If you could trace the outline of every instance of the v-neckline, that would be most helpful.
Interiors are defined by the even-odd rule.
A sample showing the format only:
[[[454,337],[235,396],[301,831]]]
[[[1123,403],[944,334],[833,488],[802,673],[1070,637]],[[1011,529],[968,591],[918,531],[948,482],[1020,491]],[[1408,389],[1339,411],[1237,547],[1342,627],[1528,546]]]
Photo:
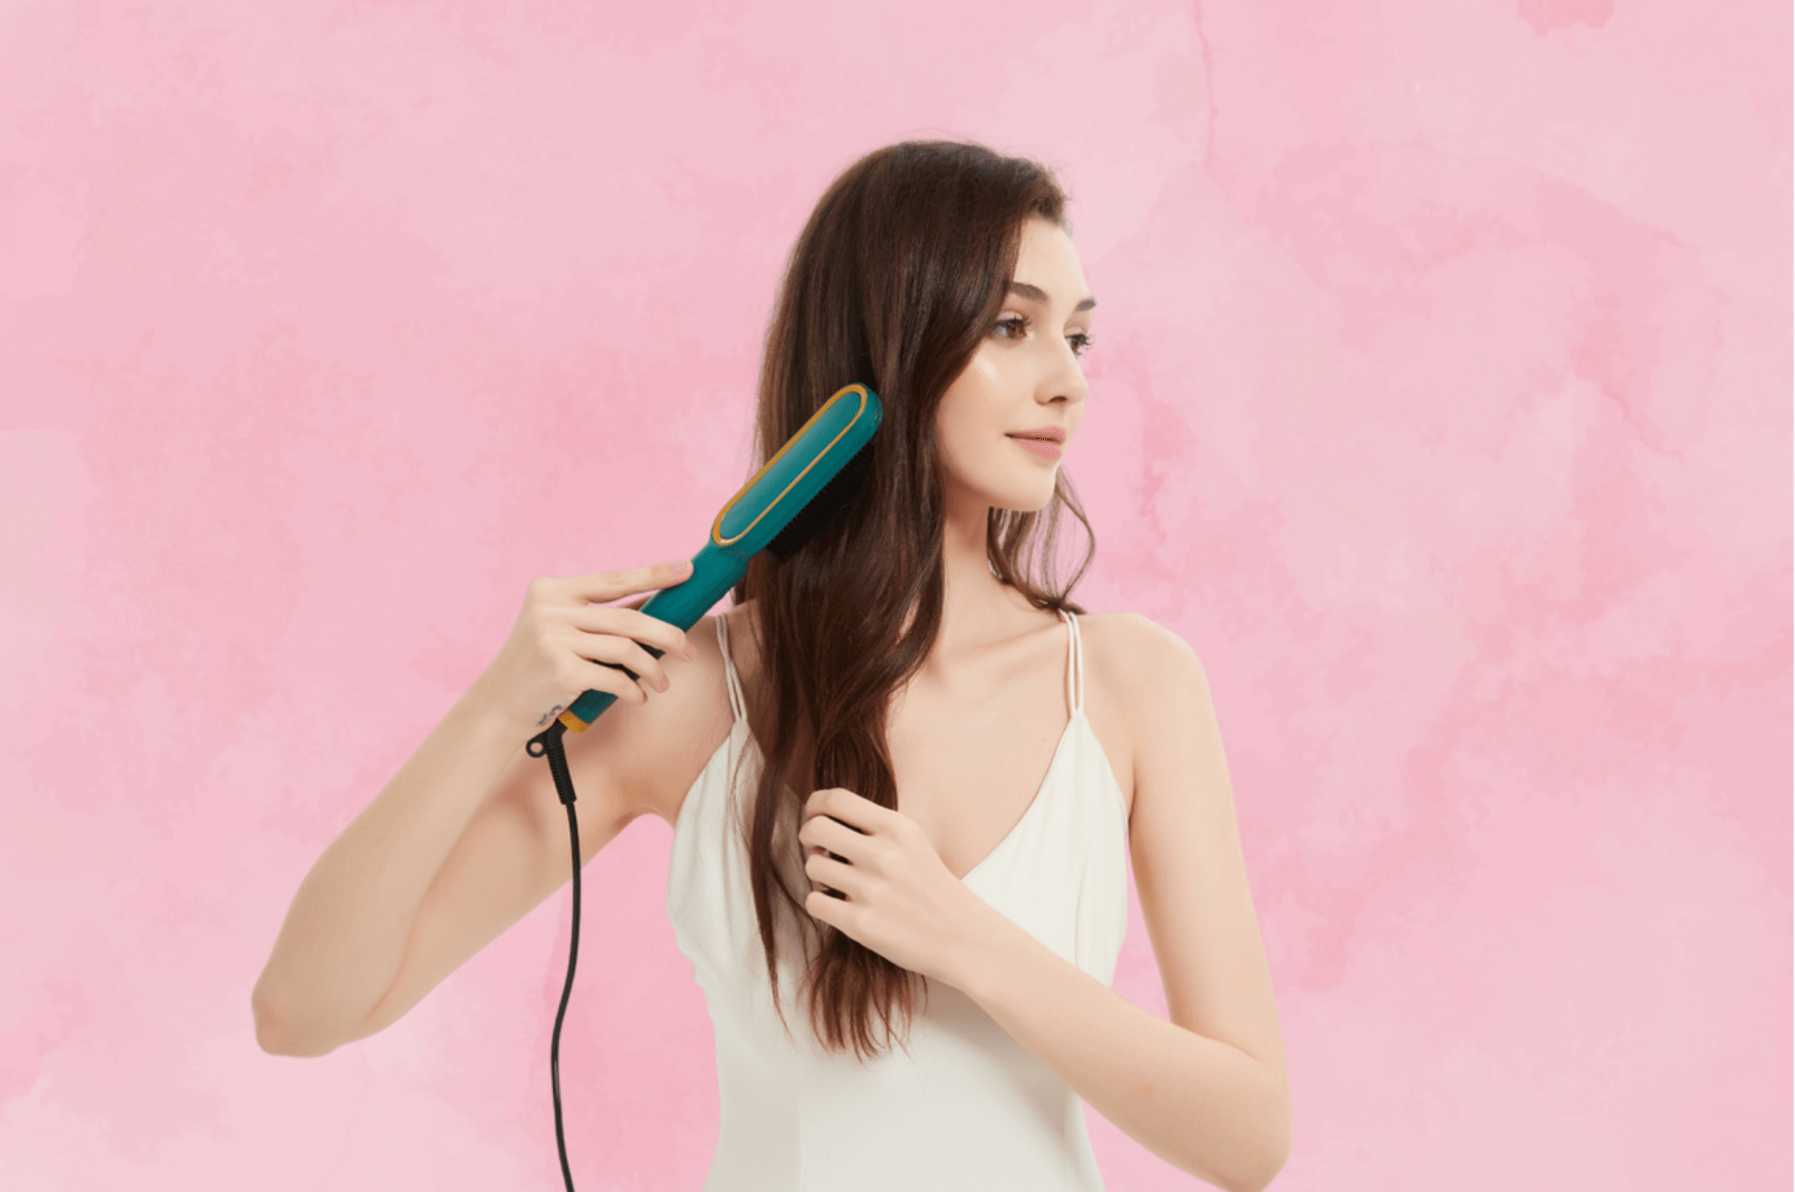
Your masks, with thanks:
[[[985,856],[963,875],[958,875],[956,880],[966,882],[992,862],[1032,817],[1043,800],[1043,796],[1056,775],[1062,758],[1066,752],[1066,744],[1076,723],[1083,715],[1082,709],[1077,709],[1069,716],[1059,738],[1047,772],[1020,818]],[[745,720],[735,722],[743,728],[746,740],[764,765],[765,755]],[[727,737],[716,753],[721,753],[728,745]]]
[[[956,879],[962,882],[971,880],[991,863],[1021,831],[1033,815],[1057,773],[1069,739],[1075,726],[1085,716],[1080,699],[1072,709],[1058,739],[1048,770],[1021,816],[981,860]],[[748,743],[752,746],[764,766],[765,756],[744,715],[738,715],[728,735],[710,760],[715,761],[716,754],[726,751],[736,725],[742,726]],[[1076,630],[1063,611],[1060,618],[1068,633],[1068,666],[1081,647]],[[725,668],[733,671],[733,662],[728,657],[728,648],[720,641],[725,657]],[[1098,748],[1113,779],[1113,768],[1109,767],[1107,756],[1098,742]],[[1080,686],[1082,695],[1082,673]]]
[[[958,879],[964,883],[993,861],[996,857],[1021,830],[1035,812],[1059,768],[1061,759],[1066,750],[1066,743],[1076,722],[1083,714],[1081,708],[1072,713],[1062,731],[1047,772],[1023,814],[1010,829],[982,859]]]

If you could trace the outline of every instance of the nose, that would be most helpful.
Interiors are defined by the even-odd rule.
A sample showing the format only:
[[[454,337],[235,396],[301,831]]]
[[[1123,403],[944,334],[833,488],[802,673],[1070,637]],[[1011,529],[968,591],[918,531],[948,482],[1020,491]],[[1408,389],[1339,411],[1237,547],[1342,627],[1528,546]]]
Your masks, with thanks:
[[[1074,404],[1084,401],[1089,387],[1076,354],[1069,343],[1062,338],[1054,352],[1051,365],[1047,370],[1038,389],[1038,400],[1046,402],[1064,401]]]

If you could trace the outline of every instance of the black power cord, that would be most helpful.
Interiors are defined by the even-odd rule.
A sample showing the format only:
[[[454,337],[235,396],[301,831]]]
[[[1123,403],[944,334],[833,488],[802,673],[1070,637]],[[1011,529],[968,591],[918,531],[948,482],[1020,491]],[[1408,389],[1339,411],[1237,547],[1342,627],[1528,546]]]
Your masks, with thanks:
[[[566,978],[555,1020],[551,1043],[551,1073],[557,1146],[567,1192],[575,1192],[566,1150],[559,1079],[558,1051],[564,1018],[573,986],[580,934],[581,894],[581,859],[574,791],[562,743],[567,727],[558,719],[549,728],[527,743],[526,750],[532,758],[546,755],[559,797],[566,810],[571,844],[572,876],[572,914],[569,955]]]
[[[566,722],[557,717],[549,727],[526,743],[526,753],[533,758],[546,756],[558,796],[567,813],[572,854],[572,916],[567,974],[556,1017],[551,1042],[551,1067],[557,1146],[567,1192],[575,1192],[566,1150],[559,1080],[558,1048],[566,1009],[570,999],[577,961],[581,916],[581,854],[575,805],[576,797],[564,750],[563,739],[568,730]],[[637,673],[620,664],[593,660],[596,664],[618,670],[632,681],[640,679]],[[645,643],[642,648],[657,660],[665,652]],[[599,710],[609,706],[608,700]]]
[[[761,493],[754,525],[771,516],[767,525],[779,527],[763,547],[784,564],[847,507],[854,504],[872,477],[872,457],[867,438],[879,425],[882,409],[875,394],[863,385],[850,385],[838,391],[724,509],[736,508],[737,501],[756,493],[760,478],[795,444],[808,443],[799,453],[810,456],[810,463],[779,483],[787,485],[777,493]],[[568,724],[557,718],[546,730],[529,740],[525,748],[530,757],[547,757],[559,798],[567,811],[572,852],[572,922],[567,973],[551,1040],[551,1064],[557,1143],[567,1192],[575,1192],[566,1152],[559,1083],[558,1046],[577,964],[581,902],[581,861],[574,791],[562,743]],[[804,439],[805,433],[830,407],[857,390],[862,397],[862,410],[871,415],[865,424],[854,414],[846,425],[863,425],[864,431],[850,458],[827,461],[829,449],[849,431],[844,427],[831,438]],[[749,556],[739,554],[733,563],[724,562],[708,548],[693,559],[693,566],[714,580],[719,573],[733,571],[733,577],[706,602],[669,622],[688,630],[707,607],[743,578]],[[825,479],[820,488],[798,509],[785,504],[775,513],[774,506],[814,466]],[[568,712],[576,722],[587,726],[615,700],[614,694],[601,700],[590,714]],[[634,682],[640,677],[625,665],[593,659],[596,664],[617,669]],[[642,642],[642,648],[655,659],[662,658],[664,651]],[[631,608],[653,608],[661,593]],[[712,532],[713,544],[727,545],[716,536],[721,517]],[[583,692],[582,697],[596,694],[594,689]]]

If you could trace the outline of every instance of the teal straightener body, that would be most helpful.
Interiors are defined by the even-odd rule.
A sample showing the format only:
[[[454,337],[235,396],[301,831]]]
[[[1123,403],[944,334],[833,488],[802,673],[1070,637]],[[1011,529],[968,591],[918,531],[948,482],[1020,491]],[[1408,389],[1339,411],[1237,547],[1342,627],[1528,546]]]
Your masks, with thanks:
[[[718,513],[704,546],[692,557],[692,576],[680,584],[657,591],[639,611],[687,631],[744,577],[750,558],[769,547],[784,561],[814,533],[839,503],[822,494],[826,485],[853,472],[864,472],[868,461],[861,453],[880,423],[882,410],[877,396],[863,384],[853,384],[838,390]],[[587,689],[558,718],[568,731],[581,732],[617,700],[613,693]],[[643,646],[653,657],[663,653],[653,646]]]
[[[864,384],[851,384],[836,392],[718,513],[705,544],[692,559],[692,576],[678,585],[658,590],[638,611],[687,631],[743,578],[750,560],[764,548],[784,562],[821,528],[869,471],[871,438],[881,422],[879,398]],[[573,1192],[574,1186],[566,1153],[558,1074],[558,1044],[574,977],[580,931],[581,860],[574,792],[562,742],[565,732],[582,732],[617,700],[613,693],[590,689],[583,692],[548,728],[527,742],[529,756],[547,758],[560,801],[566,807],[571,845],[573,902],[568,969],[551,1040],[551,1072],[557,1141],[566,1189]],[[621,670],[634,681],[638,675],[619,664],[598,662]],[[658,659],[664,652],[643,642],[643,648]]]

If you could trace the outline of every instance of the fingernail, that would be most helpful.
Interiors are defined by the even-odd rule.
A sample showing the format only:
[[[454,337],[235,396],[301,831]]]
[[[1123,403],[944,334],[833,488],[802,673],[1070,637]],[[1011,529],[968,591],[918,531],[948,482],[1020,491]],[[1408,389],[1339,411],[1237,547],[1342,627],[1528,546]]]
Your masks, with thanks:
[[[692,570],[692,563],[689,561],[682,561],[674,565],[674,569],[676,573],[684,574]]]
[[[685,648],[684,653],[684,657],[688,660],[695,660],[695,652],[692,646],[688,644]]]

